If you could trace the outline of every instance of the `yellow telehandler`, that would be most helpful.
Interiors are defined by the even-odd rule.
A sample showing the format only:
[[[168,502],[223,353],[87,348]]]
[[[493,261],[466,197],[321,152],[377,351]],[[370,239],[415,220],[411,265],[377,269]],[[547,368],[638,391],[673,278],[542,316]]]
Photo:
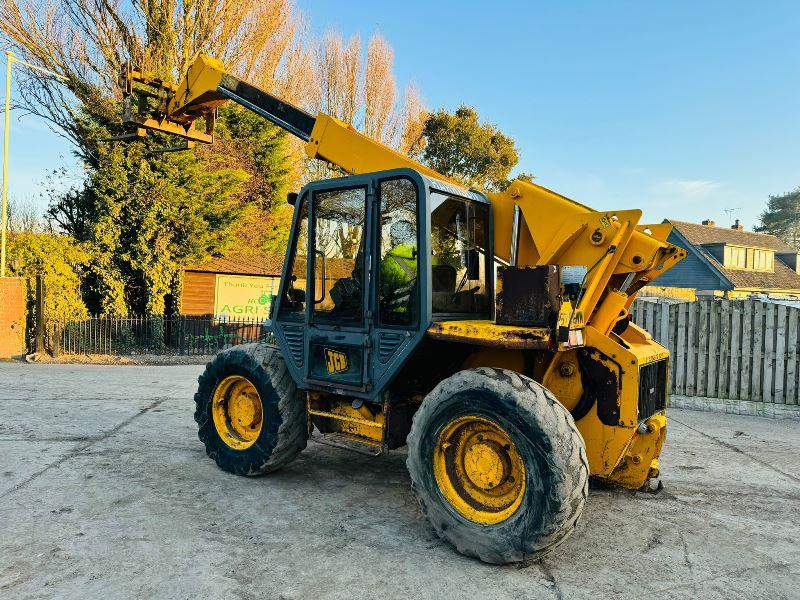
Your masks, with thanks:
[[[437,533],[463,553],[494,564],[545,556],[574,530],[587,498],[589,477],[630,489],[642,488],[659,475],[659,454],[666,435],[668,351],[630,319],[629,310],[637,291],[683,259],[685,251],[666,242],[670,225],[640,225],[641,210],[596,211],[531,182],[515,181],[502,193],[471,190],[357,132],[352,126],[322,113],[314,116],[229,74],[218,60],[201,55],[177,86],[166,84],[129,67],[123,72],[124,118],[141,136],[150,130],[177,135],[192,142],[212,143],[216,109],[224,102],[235,101],[304,140],[308,155],[341,168],[348,176],[313,182],[289,197],[295,212],[279,290],[268,324],[276,343],[236,346],[215,356],[199,379],[195,418],[208,454],[223,470],[250,476],[275,471],[294,459],[312,436],[321,442],[375,455],[407,445],[412,490]]]

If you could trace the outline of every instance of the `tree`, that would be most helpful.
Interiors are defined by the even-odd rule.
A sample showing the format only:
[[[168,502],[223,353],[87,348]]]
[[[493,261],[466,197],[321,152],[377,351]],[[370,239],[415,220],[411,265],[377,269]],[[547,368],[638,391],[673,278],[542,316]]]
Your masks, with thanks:
[[[494,125],[480,122],[478,114],[474,108],[463,105],[452,114],[442,109],[430,115],[423,127],[423,133],[425,145],[421,156],[422,160],[432,168],[446,176],[468,187],[480,189],[495,190],[504,189],[508,184],[509,173],[519,160],[514,140],[497,129]]]
[[[800,186],[793,191],[777,196],[770,196],[766,208],[760,215],[761,224],[755,227],[755,231],[769,233],[776,236],[795,248],[800,248]]]
[[[44,232],[46,229],[46,223],[41,211],[32,200],[28,199],[24,200],[9,198],[7,210],[7,223],[8,231],[15,233],[33,233]]]
[[[313,72],[318,91],[312,103],[312,112],[320,111],[350,124],[366,135],[404,154],[417,153],[427,112],[418,90],[414,85],[409,85],[402,96],[398,94],[396,81],[393,71],[393,50],[383,37],[376,33],[369,40],[364,60],[360,36],[353,36],[345,42],[340,33],[328,31],[317,46],[314,55]],[[304,176],[304,182],[341,175],[341,171],[318,161],[307,161]]]
[[[235,225],[251,210],[269,211],[285,193],[289,175],[284,133],[244,111],[230,106],[220,111],[220,145],[195,153],[165,154],[160,151],[175,142],[157,134],[127,147],[103,142],[112,134],[120,132],[120,91],[116,82],[124,62],[131,62],[168,82],[174,82],[201,51],[220,57],[232,71],[291,98],[302,91],[303,81],[291,73],[308,61],[302,42],[302,21],[289,0],[253,4],[244,0],[201,0],[195,3],[155,0],[142,3],[90,0],[6,0],[0,19],[0,31],[8,44],[26,60],[66,77],[66,87],[54,79],[37,75],[23,81],[21,90],[24,108],[48,120],[55,130],[73,142],[87,172],[85,184],[53,198],[49,212],[51,220],[85,246],[91,257],[85,269],[86,299],[92,311],[119,314],[129,312],[162,312],[175,289],[182,265],[222,252],[231,245]]]
[[[148,160],[149,149],[142,141],[126,145],[101,145],[98,150],[97,168],[91,171],[83,186],[69,191],[51,205],[49,214],[63,229],[84,245],[90,253],[85,286],[87,302],[91,311],[105,314],[148,313],[164,313],[168,296],[174,292],[181,266],[225,251],[232,241],[233,226],[243,213],[244,207],[234,194],[249,177],[243,170],[230,168],[208,169],[202,158],[192,152],[161,155],[158,161]]]
[[[12,273],[17,276],[31,279],[38,275],[42,275],[46,294],[45,311],[47,318],[59,321],[65,321],[87,317],[87,310],[81,296],[81,283],[79,275],[89,259],[86,250],[69,236],[35,231],[16,231],[9,234],[8,243],[8,257]],[[31,315],[35,302],[35,285],[27,285],[27,313]]]

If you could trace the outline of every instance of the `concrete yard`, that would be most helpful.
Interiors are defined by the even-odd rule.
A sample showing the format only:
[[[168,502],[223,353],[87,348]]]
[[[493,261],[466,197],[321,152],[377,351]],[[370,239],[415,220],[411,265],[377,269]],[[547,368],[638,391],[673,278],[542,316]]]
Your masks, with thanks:
[[[225,474],[207,457],[194,429],[192,396],[201,366],[109,366],[0,364],[0,598],[341,598],[521,599],[526,598],[800,598],[800,421],[671,410],[667,444],[662,457],[664,490],[659,495],[593,489],[577,532],[543,563],[498,568],[460,556],[436,536],[423,517],[412,494],[402,452],[371,458],[313,443],[286,470],[253,480]]]

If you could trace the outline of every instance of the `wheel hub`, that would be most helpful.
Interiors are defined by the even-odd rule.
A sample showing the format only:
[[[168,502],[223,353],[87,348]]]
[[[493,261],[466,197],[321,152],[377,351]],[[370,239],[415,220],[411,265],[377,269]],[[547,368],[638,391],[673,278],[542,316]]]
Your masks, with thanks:
[[[496,487],[504,479],[506,470],[501,455],[496,448],[496,444],[479,442],[470,446],[465,453],[464,462],[465,471],[471,482],[478,487],[485,490],[489,490]]]
[[[495,524],[507,519],[520,507],[525,491],[525,465],[508,432],[495,422],[481,416],[462,416],[454,419],[445,425],[441,432],[433,455],[434,471],[439,488],[443,496],[457,511],[470,520],[483,524]]]
[[[212,405],[212,413],[215,427],[222,440],[230,447],[237,450],[243,450],[253,445],[260,435],[263,423],[263,411],[261,399],[255,387],[247,378],[237,375],[232,375],[222,380],[215,390]]]

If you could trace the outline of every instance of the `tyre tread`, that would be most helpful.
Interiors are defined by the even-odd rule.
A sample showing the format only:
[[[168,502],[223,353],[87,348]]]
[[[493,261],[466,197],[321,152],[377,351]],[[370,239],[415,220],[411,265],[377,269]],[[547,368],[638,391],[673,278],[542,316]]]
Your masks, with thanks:
[[[482,367],[459,372],[441,382],[428,395],[415,416],[408,440],[409,452],[407,462],[412,481],[412,487],[422,510],[440,537],[454,545],[461,553],[491,563],[505,563],[546,556],[567,539],[574,530],[583,511],[588,494],[589,467],[583,439],[570,414],[551,392],[532,379],[512,371],[496,368]],[[507,549],[489,548],[482,544],[475,544],[456,533],[437,517],[439,511],[430,511],[421,483],[423,465],[419,464],[414,448],[418,447],[424,432],[424,423],[430,419],[439,403],[445,401],[452,393],[473,384],[476,376],[482,377],[488,389],[510,383],[514,390],[513,396],[519,410],[534,418],[538,416],[554,442],[562,448],[569,448],[569,452],[560,452],[565,461],[553,482],[550,494],[553,506],[552,516],[531,539],[522,540],[523,552],[509,544]]]
[[[198,436],[205,446],[207,455],[214,460],[221,469],[241,475],[254,476],[275,471],[292,461],[306,447],[307,439],[306,409],[302,394],[296,387],[282,356],[276,347],[261,343],[253,343],[240,345],[220,353],[211,361],[198,379],[198,390],[194,398],[196,403],[195,420],[199,426]],[[247,465],[229,462],[217,449],[209,438],[213,425],[208,424],[207,404],[218,379],[216,373],[223,371],[228,364],[249,370],[256,378],[265,377],[277,398],[277,408],[280,418],[277,436],[277,442],[271,452],[262,452],[260,459]]]

